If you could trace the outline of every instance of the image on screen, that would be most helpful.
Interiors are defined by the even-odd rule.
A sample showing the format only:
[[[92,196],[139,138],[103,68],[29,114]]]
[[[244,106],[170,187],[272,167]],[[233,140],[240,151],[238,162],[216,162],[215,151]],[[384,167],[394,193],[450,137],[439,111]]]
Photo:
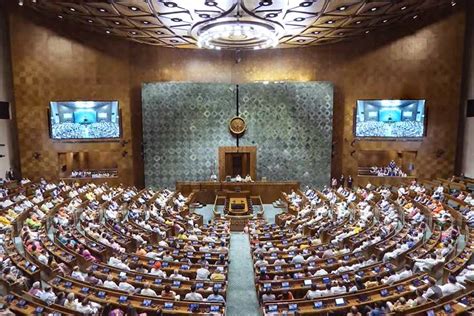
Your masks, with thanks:
[[[425,100],[358,100],[356,110],[355,137],[392,138],[422,138],[425,133]]]
[[[95,139],[112,139],[120,137],[120,129],[118,101],[68,101],[66,102],[50,102],[50,114],[51,138],[59,140],[71,140],[80,139],[84,140]]]

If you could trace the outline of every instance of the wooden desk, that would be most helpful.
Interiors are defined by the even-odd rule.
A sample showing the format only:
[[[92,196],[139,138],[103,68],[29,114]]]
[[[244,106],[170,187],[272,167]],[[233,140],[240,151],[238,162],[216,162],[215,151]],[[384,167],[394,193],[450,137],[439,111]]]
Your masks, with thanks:
[[[178,181],[176,184],[176,190],[186,196],[194,192],[196,200],[202,203],[213,204],[217,195],[224,195],[217,193],[224,191],[249,191],[251,196],[260,196],[264,204],[268,204],[280,198],[280,192],[289,192],[292,190],[298,190],[300,185],[299,182],[293,181],[269,182],[260,181],[247,183],[243,182],[212,182],[208,181],[196,182],[182,182]]]

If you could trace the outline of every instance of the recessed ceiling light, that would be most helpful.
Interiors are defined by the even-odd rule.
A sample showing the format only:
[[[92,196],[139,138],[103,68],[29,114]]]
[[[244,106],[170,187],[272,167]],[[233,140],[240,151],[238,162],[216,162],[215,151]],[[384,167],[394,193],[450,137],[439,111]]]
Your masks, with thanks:
[[[307,1],[300,3],[300,6],[303,7],[308,7],[312,5],[314,3]]]
[[[99,8],[98,10],[103,13],[106,12],[107,12],[107,10],[103,8]]]
[[[451,1],[451,5],[454,6],[456,5],[456,1]]]
[[[302,17],[298,17],[294,19],[294,21],[299,22],[303,21],[306,19]]]
[[[273,1],[269,0],[264,0],[262,1],[261,1],[258,3],[262,6],[269,6],[273,4]]]
[[[136,8],[138,7],[132,6],[129,8],[133,11],[137,11],[140,9]]]
[[[131,33],[132,35],[136,35],[138,33],[136,31],[132,31]]]
[[[71,7],[69,9],[70,11],[74,12],[77,10],[75,8]]]
[[[170,41],[170,42],[175,43],[179,43],[179,41],[174,39],[173,39],[171,40]]]
[[[148,24],[151,22],[144,20],[146,21],[142,21],[142,23],[147,25]]]
[[[167,8],[168,7],[172,8],[177,7],[177,4],[173,2],[164,2],[164,4]]]
[[[62,15],[58,15],[59,20],[60,19],[63,19],[63,16]]]
[[[118,25],[122,24],[118,21],[115,21],[113,22],[117,25]]]
[[[406,6],[402,6],[401,9],[401,10],[405,10],[407,7]]]
[[[314,34],[316,35],[321,33],[319,32],[321,31],[315,31],[311,33]]]
[[[362,22],[359,20],[354,23],[359,24]]]
[[[278,16],[278,14],[276,13],[270,13],[265,16],[269,18],[274,18]]]
[[[106,30],[106,33],[109,34],[112,32],[110,30]]]
[[[338,35],[340,36],[344,35],[344,32],[339,32]]]
[[[303,39],[298,39],[297,42],[302,43],[306,41]]]
[[[199,17],[206,19],[206,18],[210,18],[210,15],[209,14],[201,13],[203,14],[199,14]]]
[[[389,21],[388,20],[386,19],[381,22],[385,23]]]
[[[89,23],[93,23],[93,20],[89,19],[86,21]]]
[[[172,18],[171,21],[176,22],[180,22],[183,20],[180,18]]]
[[[338,8],[339,11],[343,11],[347,9],[347,7],[346,6],[342,6]]]
[[[374,7],[369,10],[373,12],[375,11],[379,8],[376,7]]]
[[[333,24],[334,22],[334,20],[329,20],[325,23],[329,24]]]
[[[366,30],[365,33],[367,34],[371,31],[368,30]]]
[[[217,2],[213,1],[206,1],[205,4],[207,6],[216,6],[217,4]]]
[[[164,33],[161,31],[157,31],[155,32],[159,35],[163,35]]]
[[[413,18],[413,19],[417,19],[418,17],[418,15],[414,15]]]

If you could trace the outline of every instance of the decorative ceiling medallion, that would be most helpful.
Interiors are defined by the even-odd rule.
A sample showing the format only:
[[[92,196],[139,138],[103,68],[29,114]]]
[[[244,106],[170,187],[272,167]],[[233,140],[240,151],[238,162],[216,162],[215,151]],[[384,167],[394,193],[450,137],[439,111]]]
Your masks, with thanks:
[[[183,48],[242,49],[270,48],[276,46],[280,48],[310,46],[339,42],[343,40],[367,36],[378,30],[384,30],[398,24],[407,27],[428,16],[431,11],[448,12],[453,5],[453,0],[279,0],[112,0],[105,1],[95,0],[21,0],[22,6],[32,8],[62,23],[71,22],[101,33],[105,36],[116,36],[142,43],[159,46]]]
[[[242,117],[238,116],[234,116],[229,122],[229,129],[232,134],[237,137],[242,136],[246,129],[246,124],[245,120]]]

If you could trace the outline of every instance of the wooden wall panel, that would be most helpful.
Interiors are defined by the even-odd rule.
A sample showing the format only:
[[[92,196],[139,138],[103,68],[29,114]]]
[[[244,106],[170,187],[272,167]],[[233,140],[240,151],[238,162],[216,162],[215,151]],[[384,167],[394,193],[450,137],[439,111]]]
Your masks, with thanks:
[[[72,145],[52,142],[48,137],[46,111],[48,101],[52,99],[100,98],[119,99],[124,117],[124,137],[131,142],[125,147],[129,154],[118,163],[123,182],[143,184],[143,159],[141,155],[141,84],[145,82],[166,81],[183,81],[237,83],[265,80],[328,81],[334,83],[334,126],[333,131],[334,153],[332,165],[333,174],[338,175],[342,172],[356,174],[357,162],[353,153],[361,148],[368,150],[418,150],[416,165],[419,175],[430,177],[434,175],[447,176],[453,172],[456,148],[465,19],[464,8],[459,8],[456,12],[429,22],[419,19],[404,27],[371,33],[354,41],[320,47],[242,52],[238,54],[232,52],[159,48],[121,41],[95,34],[82,32],[66,25],[59,28],[57,22],[45,21],[14,9],[10,13],[15,99],[18,115],[21,161],[24,174],[31,177],[47,174],[56,170],[57,152],[99,149],[121,151],[122,147],[116,143]],[[361,141],[353,141],[353,109],[357,99],[369,99],[373,98],[427,98],[429,124],[426,138],[420,143]],[[31,158],[36,150],[42,154],[39,161]]]
[[[50,140],[48,126],[48,111],[49,101],[56,100],[119,100],[122,117],[123,140],[131,140],[130,90],[129,47],[127,42],[112,39],[104,41],[102,37],[91,36],[87,33],[62,33],[61,29],[53,29],[39,24],[15,10],[10,14],[11,46],[14,86],[14,93],[20,150],[21,168],[23,175],[35,179],[44,176],[50,179],[56,179],[59,175],[58,152],[114,152],[113,157],[117,162],[121,182],[133,184],[133,152],[131,143],[124,146],[119,142],[81,143],[67,143]],[[126,150],[128,154],[124,159],[121,153]]]

